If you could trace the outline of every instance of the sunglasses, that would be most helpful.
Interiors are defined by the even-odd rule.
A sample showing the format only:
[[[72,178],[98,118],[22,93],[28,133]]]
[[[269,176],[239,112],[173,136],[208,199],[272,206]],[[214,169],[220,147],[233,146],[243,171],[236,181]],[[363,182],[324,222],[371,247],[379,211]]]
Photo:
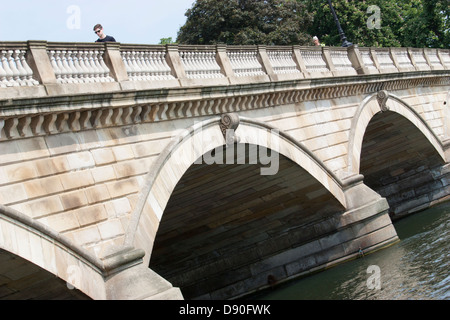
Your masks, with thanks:
[[[97,33],[100,33],[102,31],[100,30],[97,30],[93,32]]]

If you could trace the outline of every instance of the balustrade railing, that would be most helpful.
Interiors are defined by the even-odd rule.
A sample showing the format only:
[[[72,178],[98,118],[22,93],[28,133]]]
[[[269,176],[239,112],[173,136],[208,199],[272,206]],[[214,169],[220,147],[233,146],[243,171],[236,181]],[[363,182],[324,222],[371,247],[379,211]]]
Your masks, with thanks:
[[[354,69],[350,60],[348,56],[347,50],[344,48],[331,48],[330,51],[331,58],[334,66],[337,71],[345,71],[349,70],[354,71]]]
[[[261,64],[258,60],[258,52],[255,47],[251,48],[242,48],[231,46],[229,51],[227,52],[231,65],[233,71],[237,77],[252,76],[264,75],[265,73]]]
[[[367,69],[370,72],[377,72],[377,68],[374,61],[370,51],[370,48],[360,48],[360,50],[359,50],[362,60],[363,64]]]
[[[82,46],[64,43],[65,44],[49,44],[47,52],[56,78],[57,83],[64,84],[76,83],[74,84],[85,83],[108,82],[113,82],[114,80],[110,75],[110,71],[103,59],[104,53],[104,48],[94,47],[88,45]]]
[[[165,80],[174,79],[171,73],[171,70],[165,59],[166,52],[164,47],[160,46],[135,47],[133,46],[124,46],[121,51],[121,56],[129,78],[133,81],[139,81],[146,80],[150,81],[155,80]]]
[[[199,50],[195,48],[188,46],[184,46],[179,49],[180,57],[185,69],[186,77],[193,79],[220,78],[225,77],[221,72],[221,69],[216,59],[216,51],[215,47],[211,47],[207,46]]]
[[[326,72],[330,71],[324,59],[323,53],[321,49],[322,48],[302,48],[301,51],[301,55],[304,60],[306,67],[307,71],[310,72]]]
[[[164,88],[166,86],[223,85],[225,81],[238,84],[262,81],[277,81],[339,75],[343,76],[431,70],[450,70],[450,49],[389,48],[327,47],[273,46],[235,46],[141,45],[112,43],[54,43],[42,41],[30,41],[28,42],[0,42],[0,98],[9,96],[5,94],[7,89],[13,87],[39,87],[55,84],[64,87],[71,84],[94,84],[83,88],[84,92],[91,90],[98,92],[126,89]],[[59,90],[46,88],[46,94],[71,93],[69,89]],[[209,83],[208,79],[220,79]]]
[[[293,57],[293,51],[291,48],[282,47],[278,48],[274,48],[273,51],[270,47],[267,51],[267,54],[270,62],[275,73],[276,74],[285,74],[300,73],[300,70],[298,69]]]
[[[19,86],[35,86],[39,84],[39,82],[32,78],[33,74],[32,70],[26,61],[25,57],[26,51],[26,47],[24,48],[20,48],[0,50],[0,88],[14,87]]]

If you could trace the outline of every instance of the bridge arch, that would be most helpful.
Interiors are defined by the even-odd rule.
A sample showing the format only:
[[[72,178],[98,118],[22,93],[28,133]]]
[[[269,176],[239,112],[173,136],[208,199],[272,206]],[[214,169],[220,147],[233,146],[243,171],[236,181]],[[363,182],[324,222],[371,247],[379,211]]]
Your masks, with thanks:
[[[69,239],[41,223],[13,209],[0,205],[0,249],[22,258],[65,281],[69,286],[72,285],[88,296],[95,299],[105,299],[106,297],[103,288],[102,263],[99,259],[69,240]]]
[[[389,111],[394,112],[404,117],[416,127],[430,143],[445,163],[447,161],[443,144],[434,132],[426,122],[414,109],[401,99],[393,94],[383,91],[367,96],[360,104],[352,120],[349,138],[349,143],[347,161],[347,171],[349,175],[360,173],[360,166],[362,146],[365,132],[369,123],[374,116],[379,113]]]
[[[143,263],[148,263],[150,258],[154,241],[164,210],[175,187],[189,167],[197,161],[203,155],[218,147],[222,147],[226,144],[224,136],[219,126],[220,117],[215,117],[195,124],[188,129],[182,130],[171,142],[161,154],[150,170],[133,213],[125,240],[125,245],[132,245],[139,248],[143,248],[146,253]],[[331,170],[303,145],[287,134],[265,123],[251,119],[241,117],[239,126],[235,132],[239,142],[258,146],[273,150],[292,161],[307,172],[331,194],[342,207],[346,208],[346,197],[340,181]]]

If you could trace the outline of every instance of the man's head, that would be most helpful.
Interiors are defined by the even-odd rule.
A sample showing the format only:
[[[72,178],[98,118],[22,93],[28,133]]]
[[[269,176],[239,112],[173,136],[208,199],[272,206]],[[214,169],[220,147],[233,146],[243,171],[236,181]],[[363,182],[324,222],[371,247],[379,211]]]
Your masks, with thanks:
[[[313,41],[316,46],[320,45],[320,44],[319,40],[317,36],[314,36],[313,39]]]
[[[96,33],[99,38],[101,38],[103,35],[103,28],[101,24],[96,24],[93,29],[95,33]]]

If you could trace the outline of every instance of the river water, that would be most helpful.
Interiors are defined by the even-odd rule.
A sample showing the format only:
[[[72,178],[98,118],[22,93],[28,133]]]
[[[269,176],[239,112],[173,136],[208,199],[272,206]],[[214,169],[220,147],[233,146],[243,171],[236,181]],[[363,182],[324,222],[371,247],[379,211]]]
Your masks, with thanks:
[[[252,297],[252,299],[263,300],[365,300],[450,300],[450,201],[438,206],[414,214],[394,223],[400,241],[389,247],[304,278],[286,283]]]

